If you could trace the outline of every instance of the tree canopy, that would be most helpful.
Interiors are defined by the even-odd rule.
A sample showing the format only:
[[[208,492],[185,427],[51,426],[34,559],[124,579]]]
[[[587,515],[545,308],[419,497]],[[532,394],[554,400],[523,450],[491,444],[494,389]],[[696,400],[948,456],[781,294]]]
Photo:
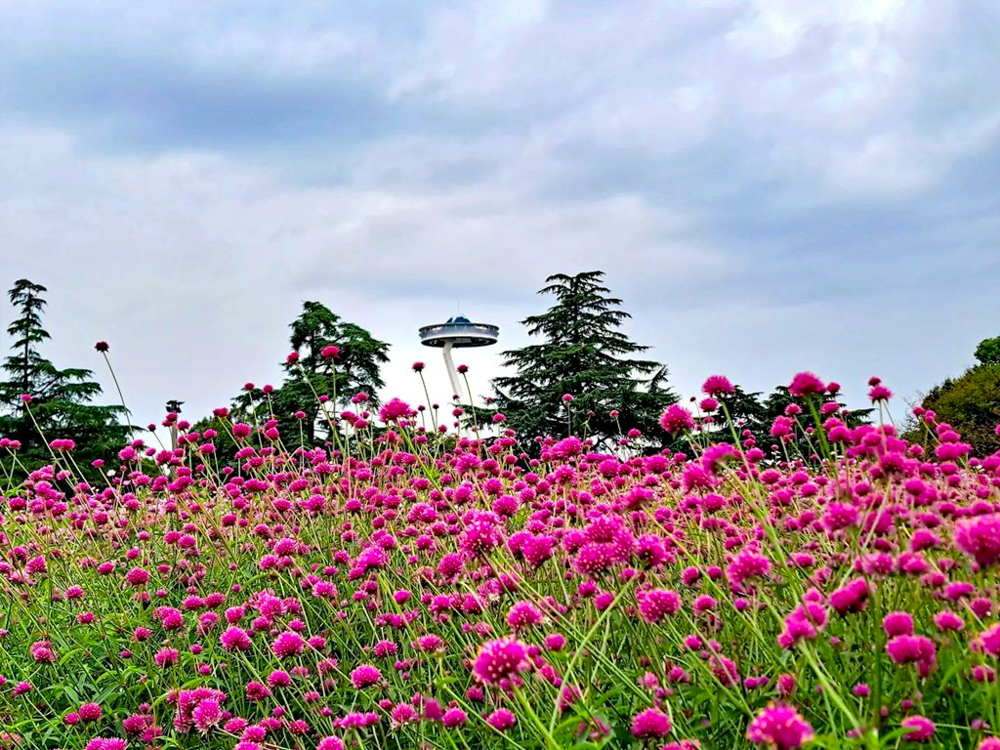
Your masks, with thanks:
[[[75,443],[74,456],[76,462],[85,472],[93,460],[107,458],[123,446],[130,432],[129,426],[120,422],[125,412],[123,406],[91,404],[101,393],[101,387],[93,378],[93,371],[83,368],[58,368],[40,352],[40,346],[52,338],[41,324],[47,302],[43,296],[47,291],[46,287],[20,278],[8,292],[8,297],[17,314],[6,330],[12,339],[9,354],[0,368],[7,378],[0,382],[0,436],[20,444],[16,451],[0,453],[0,460],[7,482],[15,483],[23,479],[29,471],[52,460],[48,441],[69,439]]]
[[[504,365],[515,373],[495,378],[496,406],[507,418],[507,424],[523,436],[560,436],[572,431],[593,437],[598,443],[609,442],[634,429],[649,435],[658,430],[657,419],[665,406],[677,400],[667,384],[667,366],[639,356],[650,348],[634,342],[620,329],[630,315],[621,308],[622,300],[613,297],[603,284],[604,272],[590,271],[572,275],[558,274],[548,277],[539,294],[555,297],[555,304],[545,312],[522,320],[530,336],[539,342],[502,353]]]
[[[345,321],[320,302],[306,301],[300,314],[289,324],[291,352],[282,365],[286,377],[280,386],[269,391],[250,385],[232,400],[230,419],[256,425],[270,417],[277,419],[279,432],[292,444],[316,445],[329,437],[329,425],[324,415],[321,400],[328,405],[328,414],[346,408],[359,393],[368,394],[368,404],[377,403],[377,393],[384,385],[380,367],[388,361],[389,344],[374,337],[369,331],[357,324]],[[212,418],[195,424],[195,429],[215,428],[221,436],[228,434]]]

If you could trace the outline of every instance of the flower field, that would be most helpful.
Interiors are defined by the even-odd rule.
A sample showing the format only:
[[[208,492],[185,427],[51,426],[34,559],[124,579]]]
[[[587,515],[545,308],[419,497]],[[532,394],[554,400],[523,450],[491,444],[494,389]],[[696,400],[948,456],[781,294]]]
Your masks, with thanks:
[[[874,383],[875,425],[848,427],[826,384],[803,372],[790,385],[799,401],[771,426],[774,445],[758,445],[726,417],[727,379],[710,377],[697,413],[676,405],[663,412],[661,439],[687,439],[684,451],[641,451],[639,436],[624,436],[613,452],[574,436],[534,441],[504,431],[500,414],[488,436],[465,427],[443,438],[422,424],[424,415],[395,399],[369,413],[326,415],[345,425],[329,448],[300,449],[271,422],[234,424],[216,410],[239,449],[230,457],[217,449],[222,434],[181,429],[178,448],[125,446],[104,485],[83,483],[71,441],[52,435],[53,463],[0,501],[0,748],[273,750],[551,748],[972,748],[1000,750],[1000,636],[997,567],[1000,562],[1000,455],[974,458],[955,430],[922,412],[923,440],[907,444],[883,415],[889,392]]]

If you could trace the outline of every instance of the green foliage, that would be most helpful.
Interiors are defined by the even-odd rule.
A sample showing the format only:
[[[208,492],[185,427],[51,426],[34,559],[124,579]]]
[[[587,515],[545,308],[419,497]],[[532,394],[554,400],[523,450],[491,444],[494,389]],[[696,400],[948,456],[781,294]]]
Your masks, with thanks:
[[[10,356],[5,358],[0,368],[8,377],[0,383],[0,435],[20,442],[21,446],[14,457],[8,453],[0,454],[0,464],[6,481],[15,484],[24,479],[28,472],[50,461],[51,457],[46,442],[56,438],[67,438],[76,441],[75,461],[86,471],[94,459],[110,457],[127,439],[131,428],[119,422],[124,412],[123,407],[95,405],[90,403],[102,393],[99,384],[92,380],[93,372],[82,368],[60,369],[40,354],[38,347],[52,337],[41,325],[46,302],[43,296],[47,289],[26,279],[19,279],[7,293],[18,315],[6,330],[12,339]],[[31,395],[30,411],[22,401],[22,394]]]
[[[951,425],[961,434],[963,440],[973,446],[974,453],[982,457],[1000,449],[1000,438],[996,435],[995,428],[1000,421],[1000,363],[994,364],[984,364],[970,368],[959,378],[947,380],[931,389],[921,403],[924,408],[935,411],[938,423],[945,422]]]
[[[731,419],[741,440],[747,439],[743,432],[749,432],[751,437],[758,446],[765,448],[772,446],[778,442],[770,436],[771,426],[776,418],[784,414],[787,407],[793,403],[801,406],[802,402],[792,396],[786,386],[777,386],[766,398],[762,392],[747,392],[735,385],[734,393],[720,396],[718,400],[723,404]],[[847,426],[852,427],[869,422],[873,409],[860,409],[845,413],[842,402],[837,417],[843,420]],[[796,431],[794,450],[790,444],[786,444],[792,453],[808,457],[815,452],[816,446],[809,443],[806,436],[800,431]],[[815,426],[811,414],[806,412],[799,417],[799,421],[806,426]],[[721,414],[719,418],[720,428],[725,421]],[[729,436],[724,436],[720,439],[724,440]]]
[[[1000,364],[1000,336],[987,339],[980,342],[974,352],[975,357],[982,365],[996,365]]]
[[[562,274],[550,276],[538,294],[554,295],[556,302],[546,313],[530,316],[522,322],[539,342],[503,353],[505,366],[515,369],[515,374],[494,379],[497,408],[507,416],[507,424],[523,436],[549,435],[557,437],[570,431],[594,437],[598,443],[609,443],[633,428],[648,434],[658,434],[657,420],[664,407],[677,399],[666,384],[667,368],[656,362],[635,357],[649,349],[630,340],[619,328],[630,315],[620,309],[621,300],[610,296],[610,290],[602,285],[603,272],[593,271],[570,276]],[[565,393],[574,397],[568,405],[562,399]],[[609,415],[612,409],[620,412],[617,420]]]
[[[335,402],[338,411],[350,404],[353,397],[360,392],[368,393],[373,404],[377,393],[384,385],[379,368],[388,361],[389,344],[377,339],[361,326],[343,320],[320,302],[305,301],[300,315],[289,325],[291,347],[299,355],[297,361],[284,363],[285,381],[268,395],[259,388],[246,389],[232,400],[229,422],[243,421],[256,426],[272,416],[279,421],[278,429],[287,445],[316,445],[329,438],[329,425],[323,414],[318,396],[329,396],[328,414],[333,415]],[[214,417],[197,422],[193,428],[200,431],[210,427],[219,433],[216,443],[224,452],[230,447],[231,439],[228,425]],[[339,350],[335,358],[323,357],[323,349],[335,345]],[[306,415],[301,419],[294,416],[298,411]]]

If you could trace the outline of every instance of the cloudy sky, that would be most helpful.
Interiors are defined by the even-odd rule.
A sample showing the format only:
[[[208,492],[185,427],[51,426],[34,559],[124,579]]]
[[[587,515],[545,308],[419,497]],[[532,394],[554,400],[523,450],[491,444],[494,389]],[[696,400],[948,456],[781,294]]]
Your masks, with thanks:
[[[841,382],[859,406],[870,374],[880,374],[903,400],[969,364],[977,341],[1000,333],[1000,6],[994,1],[806,0],[491,0],[483,2],[240,1],[0,0],[0,283],[26,277],[50,287],[48,355],[61,365],[91,365],[111,387],[92,343],[107,339],[129,403],[142,421],[158,418],[167,397],[185,400],[192,416],[226,403],[244,381],[274,382],[287,349],[287,326],[304,300],[316,299],[393,344],[388,391],[420,401],[410,362],[426,358],[434,398],[450,391],[440,358],[416,344],[416,327],[461,312],[500,325],[503,344],[525,343],[519,320],[548,306],[534,294],[549,273],[600,269],[633,316],[628,332],[669,365],[678,391],[692,394],[707,374],[720,372],[752,389],[767,390],[804,368]],[[463,355],[479,388],[498,371],[498,348]]]

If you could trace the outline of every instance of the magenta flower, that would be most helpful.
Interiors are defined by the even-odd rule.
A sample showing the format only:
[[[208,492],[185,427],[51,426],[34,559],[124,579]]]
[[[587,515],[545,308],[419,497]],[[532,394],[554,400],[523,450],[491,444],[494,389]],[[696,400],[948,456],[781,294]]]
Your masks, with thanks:
[[[378,683],[381,679],[382,675],[380,670],[373,665],[363,664],[354,669],[350,675],[352,683],[355,689],[362,689]]]
[[[411,406],[398,398],[394,398],[384,404],[379,411],[379,419],[385,423],[395,422],[410,416],[412,412]]]
[[[506,709],[501,708],[492,712],[486,719],[487,723],[496,730],[502,732],[513,727],[516,723],[516,717],[512,712]]]
[[[934,723],[930,719],[917,715],[904,718],[901,722],[901,726],[907,730],[904,736],[906,740],[914,742],[927,742],[933,737],[936,728]]]
[[[246,631],[239,627],[235,626],[231,626],[224,631],[220,636],[220,642],[223,648],[227,651],[234,651],[232,650],[244,651],[248,650],[252,644],[250,637]]]
[[[81,721],[88,722],[92,722],[99,721],[102,716],[102,710],[99,704],[95,703],[86,703],[81,705],[77,712]]]
[[[680,597],[676,592],[665,589],[653,589],[641,593],[639,600],[639,611],[644,620],[650,623],[658,623],[664,616],[673,615],[680,609],[681,603]]]
[[[727,377],[720,375],[715,375],[707,377],[702,386],[702,392],[706,395],[713,398],[731,394],[735,392],[735,388]]]
[[[973,557],[978,564],[984,568],[990,567],[1000,561],[1000,513],[995,513],[965,518],[958,522],[955,528],[954,539],[955,546],[966,555]]]
[[[456,728],[464,725],[468,719],[468,715],[462,710],[458,708],[452,708],[444,712],[441,720],[443,725],[448,728]]]
[[[666,736],[671,731],[671,723],[668,715],[655,708],[649,708],[634,716],[631,723],[631,734],[638,739],[654,739]]]
[[[676,404],[667,407],[659,419],[659,424],[664,431],[672,435],[678,435],[686,431],[694,428],[694,422],[693,415],[686,409]]]
[[[287,631],[278,635],[272,645],[272,652],[280,659],[284,659],[301,654],[304,650],[305,646],[305,642],[301,636],[296,633]]]
[[[812,740],[814,736],[813,730],[809,723],[790,706],[773,704],[759,712],[749,725],[746,734],[746,739],[755,744],[765,745],[774,750],[793,750]]]
[[[826,386],[817,376],[810,372],[801,372],[795,375],[788,388],[790,394],[795,397],[799,398],[814,394],[821,394],[826,390]]]
[[[506,678],[529,669],[529,665],[526,659],[527,651],[523,643],[517,640],[508,638],[489,641],[483,644],[473,664],[473,673],[478,680],[491,684],[495,684]]]

